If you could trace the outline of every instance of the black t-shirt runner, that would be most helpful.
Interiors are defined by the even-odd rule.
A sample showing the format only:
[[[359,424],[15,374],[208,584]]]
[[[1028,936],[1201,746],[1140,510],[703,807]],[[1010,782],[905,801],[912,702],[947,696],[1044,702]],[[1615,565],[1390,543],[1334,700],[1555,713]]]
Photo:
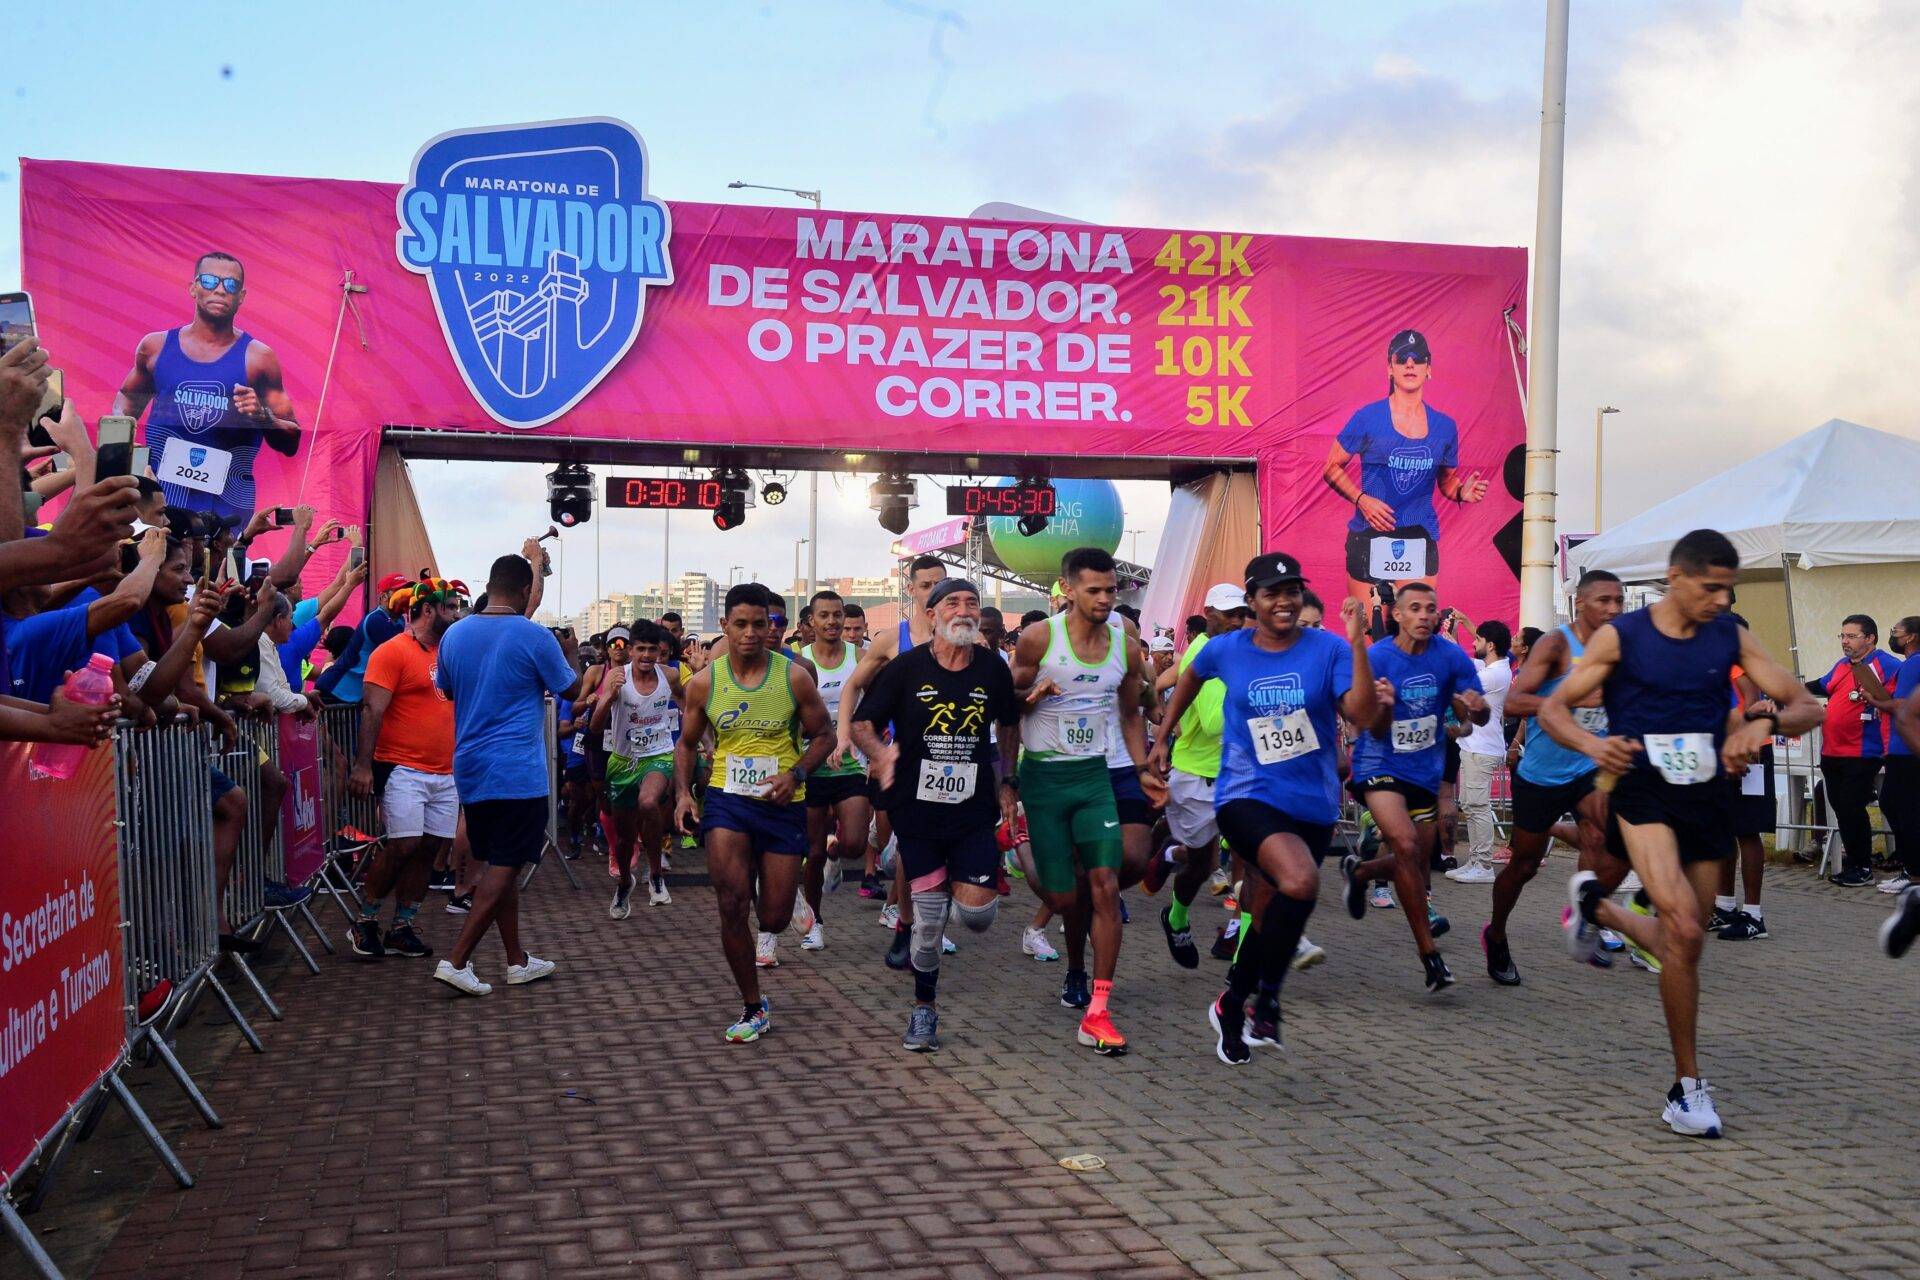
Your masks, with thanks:
[[[882,729],[891,721],[898,753],[893,783],[882,798],[896,830],[920,838],[944,838],[998,823],[999,811],[990,726],[1015,724],[1021,715],[1007,664],[990,651],[974,645],[970,665],[961,671],[948,670],[935,658],[931,645],[919,645],[889,662],[860,701],[856,718]]]

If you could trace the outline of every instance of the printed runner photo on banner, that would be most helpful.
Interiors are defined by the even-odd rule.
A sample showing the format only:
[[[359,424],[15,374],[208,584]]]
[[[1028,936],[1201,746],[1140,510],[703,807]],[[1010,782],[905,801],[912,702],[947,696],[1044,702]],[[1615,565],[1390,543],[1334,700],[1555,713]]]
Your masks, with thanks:
[[[1449,602],[1475,617],[1512,616],[1517,598],[1523,407],[1513,363],[1528,274],[1525,250],[664,201],[652,193],[649,151],[631,125],[601,118],[456,129],[424,144],[404,185],[172,171],[32,160],[22,162],[23,273],[73,394],[140,413],[168,494],[222,513],[303,502],[363,523],[386,427],[667,444],[1025,457],[1062,478],[1116,459],[1252,468],[1258,481],[1261,543],[1301,549],[1309,576],[1369,597],[1379,584],[1438,579]],[[344,551],[324,548],[306,572],[322,585]],[[326,384],[325,420],[310,427],[295,406],[317,405]],[[186,284],[194,312],[161,328]],[[110,350],[135,350],[132,370]]]
[[[112,749],[89,750],[71,779],[34,779],[29,773],[30,745],[0,743],[0,795],[8,796],[7,817],[0,830],[0,962],[0,1166],[0,1179],[10,1179],[74,1104],[83,1098],[118,1062],[128,1034],[115,817],[115,767]]]

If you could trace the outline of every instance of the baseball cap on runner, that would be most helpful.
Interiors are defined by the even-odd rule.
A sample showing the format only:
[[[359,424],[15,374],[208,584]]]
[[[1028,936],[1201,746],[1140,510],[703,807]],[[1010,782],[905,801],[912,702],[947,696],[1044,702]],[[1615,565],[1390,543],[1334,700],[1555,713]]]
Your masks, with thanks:
[[[1216,584],[1209,589],[1203,601],[1204,607],[1223,612],[1249,608],[1245,599],[1245,589],[1237,584],[1224,582]]]
[[[1389,344],[1388,355],[1390,361],[1396,361],[1408,355],[1421,362],[1428,362],[1431,358],[1429,346],[1423,334],[1413,329],[1407,329],[1395,334]]]
[[[631,642],[631,631],[626,626],[617,625],[608,629],[605,634],[604,639],[609,644],[616,640]]]
[[[1255,557],[1247,563],[1245,574],[1245,586],[1248,593],[1289,582],[1299,582],[1303,584],[1307,581],[1297,560],[1283,552],[1274,552]]]
[[[1171,636],[1156,633],[1148,642],[1148,648],[1150,652],[1161,653],[1170,653],[1175,651],[1175,645]]]

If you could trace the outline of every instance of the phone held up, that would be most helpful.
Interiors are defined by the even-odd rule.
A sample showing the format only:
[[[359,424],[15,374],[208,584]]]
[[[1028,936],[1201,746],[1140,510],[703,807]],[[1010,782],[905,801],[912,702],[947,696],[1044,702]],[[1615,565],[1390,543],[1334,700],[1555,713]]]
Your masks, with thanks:
[[[98,424],[96,477],[101,480],[133,474],[135,420],[131,417],[110,415],[100,419]]]

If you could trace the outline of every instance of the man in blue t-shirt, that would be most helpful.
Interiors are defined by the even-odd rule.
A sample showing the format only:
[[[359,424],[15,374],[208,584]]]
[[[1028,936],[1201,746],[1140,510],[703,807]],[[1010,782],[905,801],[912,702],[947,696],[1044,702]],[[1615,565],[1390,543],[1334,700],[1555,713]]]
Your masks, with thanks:
[[[378,606],[363,618],[346,650],[340,653],[316,681],[316,688],[328,703],[357,704],[362,701],[362,683],[367,662],[376,648],[407,630],[406,603],[396,610],[392,602],[400,590],[412,584],[405,576],[397,573],[383,577],[376,588]]]
[[[1162,723],[1177,724],[1211,678],[1225,687],[1221,763],[1214,793],[1219,833],[1257,873],[1246,885],[1246,901],[1255,921],[1240,947],[1224,990],[1207,1011],[1219,1058],[1232,1066],[1248,1062],[1252,1045],[1280,1046],[1279,990],[1316,900],[1320,869],[1339,813],[1338,762],[1341,716],[1364,725],[1376,719],[1378,688],[1364,644],[1365,620],[1356,600],[1343,603],[1348,640],[1298,624],[1307,586],[1297,559],[1271,552],[1247,563],[1244,594],[1256,625],[1215,637],[1181,670]],[[1171,762],[1171,738],[1163,734],[1150,753],[1149,766],[1164,778]],[[1252,1024],[1247,1023],[1246,1004],[1257,988]]]
[[[1440,613],[1433,587],[1417,582],[1405,584],[1396,595],[1392,612],[1399,633],[1371,646],[1373,670],[1391,687],[1374,722],[1365,725],[1354,747],[1349,791],[1369,809],[1382,838],[1384,851],[1366,862],[1352,852],[1341,863],[1347,882],[1347,907],[1355,919],[1365,918],[1367,883],[1378,877],[1392,877],[1423,964],[1428,992],[1438,991],[1455,981],[1433,941],[1448,929],[1447,920],[1431,911],[1426,880],[1437,833],[1438,797],[1445,761],[1444,719],[1450,709],[1461,723],[1486,724],[1490,717],[1476,665],[1457,644],[1435,633]]]
[[[30,701],[46,704],[69,672],[83,668],[94,653],[108,654],[117,664],[144,651],[126,624],[145,603],[166,554],[167,534],[156,528],[142,537],[136,569],[124,576],[110,595],[104,596],[92,587],[84,588],[59,609],[35,611],[39,598],[36,588],[17,588],[0,595],[0,626],[10,658],[7,682],[0,691]]]
[[[1415,329],[1396,332],[1388,346],[1389,396],[1356,409],[1331,446],[1322,475],[1327,484],[1355,507],[1346,544],[1348,595],[1373,606],[1375,585],[1419,580],[1434,583],[1439,570],[1439,525],[1434,500],[1436,493],[1462,504],[1481,502],[1489,488],[1484,477],[1458,471],[1459,433],[1455,420],[1424,402],[1424,388],[1432,373],[1432,357],[1426,338]],[[1348,462],[1359,458],[1359,482],[1348,473]]]
[[[533,587],[533,567],[523,556],[508,555],[493,562],[486,594],[487,608],[455,623],[440,642],[434,679],[437,687],[453,701],[455,722],[454,775],[473,857],[486,865],[463,930],[449,958],[440,962],[433,976],[470,995],[486,995],[492,987],[475,976],[470,958],[481,937],[497,921],[509,963],[505,979],[510,985],[531,982],[553,973],[554,963],[532,956],[519,944],[517,876],[523,866],[538,859],[545,845],[549,785],[544,696],[576,699],[581,682],[576,653],[565,652],[553,633],[524,617]]]

